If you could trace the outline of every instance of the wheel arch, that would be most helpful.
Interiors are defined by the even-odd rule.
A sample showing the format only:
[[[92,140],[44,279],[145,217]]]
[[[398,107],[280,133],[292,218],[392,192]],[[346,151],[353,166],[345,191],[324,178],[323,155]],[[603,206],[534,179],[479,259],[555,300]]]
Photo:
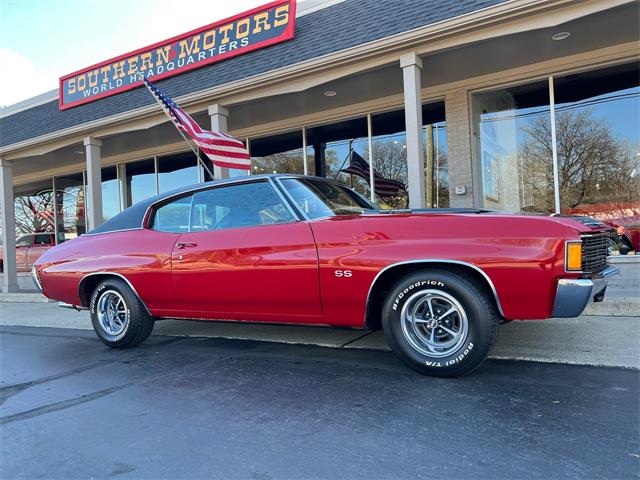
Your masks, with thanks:
[[[366,302],[365,327],[374,330],[380,330],[382,322],[381,313],[386,293],[399,278],[409,273],[429,267],[463,274],[474,278],[491,293],[501,317],[505,317],[496,289],[491,279],[480,267],[464,261],[436,259],[420,259],[398,262],[387,266],[378,272],[369,289]]]
[[[78,293],[82,308],[83,307],[88,308],[90,305],[91,295],[94,290],[101,281],[112,278],[123,280],[129,287],[141,303],[149,315],[152,315],[146,304],[142,299],[135,288],[129,280],[128,278],[121,274],[113,272],[94,272],[84,276],[81,280],[78,287]]]

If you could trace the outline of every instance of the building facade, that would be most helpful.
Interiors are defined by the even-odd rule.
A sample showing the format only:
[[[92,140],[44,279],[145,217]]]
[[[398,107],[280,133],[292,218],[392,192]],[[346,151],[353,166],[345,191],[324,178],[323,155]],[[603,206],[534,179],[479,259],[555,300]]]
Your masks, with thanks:
[[[619,225],[640,225],[640,2],[623,0],[477,0],[453,1],[364,0],[312,1],[299,4],[293,39],[157,81],[158,85],[205,127],[226,131],[245,141],[252,157],[252,173],[291,172],[338,178],[385,205],[404,208],[480,207],[499,211],[585,214]],[[0,110],[0,178],[2,182],[3,290],[16,289],[15,238],[27,233],[52,231],[60,243],[83,233],[141,199],[181,186],[212,179],[147,91],[137,88],[61,111],[57,91]],[[370,163],[381,176],[403,182],[407,191],[379,199],[363,178],[339,172],[348,166],[355,153]],[[214,177],[235,176],[245,172],[214,169]]]

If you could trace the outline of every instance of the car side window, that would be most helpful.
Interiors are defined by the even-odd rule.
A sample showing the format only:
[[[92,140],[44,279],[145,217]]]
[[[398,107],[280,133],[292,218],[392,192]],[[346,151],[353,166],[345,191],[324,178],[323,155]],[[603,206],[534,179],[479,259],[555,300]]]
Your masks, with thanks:
[[[34,244],[37,245],[50,245],[52,242],[52,236],[49,234],[39,234],[35,236]]]
[[[32,246],[32,244],[34,236],[32,235],[24,235],[22,236],[17,238],[16,243],[16,247],[27,247]]]
[[[156,209],[153,218],[151,225],[152,229],[165,232],[178,233],[186,233],[190,231],[189,219],[190,217],[191,204],[193,196],[189,195],[163,205]]]
[[[294,222],[295,218],[269,182],[261,181],[257,182],[245,183],[220,187],[194,193],[191,214],[191,231],[203,231],[288,223]]]

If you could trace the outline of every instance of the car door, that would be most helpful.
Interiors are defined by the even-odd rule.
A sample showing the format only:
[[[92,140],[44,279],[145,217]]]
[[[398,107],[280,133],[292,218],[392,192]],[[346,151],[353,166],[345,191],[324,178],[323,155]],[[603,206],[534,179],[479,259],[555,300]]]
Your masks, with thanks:
[[[256,180],[229,185],[224,185],[194,193],[190,210],[189,232],[180,235],[172,253],[172,271],[176,303],[191,316],[199,318],[223,318],[261,321],[318,323],[322,315],[319,291],[317,251],[311,230],[307,222],[299,220],[269,180]]]
[[[38,233],[33,236],[33,244],[29,248],[27,252],[26,258],[27,268],[30,268],[40,256],[53,246],[54,235],[50,233]]]
[[[21,236],[16,239],[16,269],[19,271],[23,271],[27,270],[28,256],[29,250],[33,243],[34,238],[34,234],[26,234]]]

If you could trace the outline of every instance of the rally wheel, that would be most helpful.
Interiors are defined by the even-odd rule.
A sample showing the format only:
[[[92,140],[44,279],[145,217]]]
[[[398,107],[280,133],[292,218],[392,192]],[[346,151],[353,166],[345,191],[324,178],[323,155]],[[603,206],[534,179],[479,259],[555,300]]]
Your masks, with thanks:
[[[92,295],[90,305],[90,312],[93,328],[99,339],[106,345],[113,348],[127,348],[135,346],[146,340],[152,332],[154,325],[154,319],[147,311],[143,304],[129,286],[123,281],[119,279],[109,279],[99,283]]]
[[[382,324],[387,341],[400,360],[415,370],[425,374],[437,376],[456,376],[466,374],[477,368],[486,358],[495,339],[500,318],[494,299],[488,291],[460,273],[434,269],[413,272],[399,279],[389,293],[383,307]]]

